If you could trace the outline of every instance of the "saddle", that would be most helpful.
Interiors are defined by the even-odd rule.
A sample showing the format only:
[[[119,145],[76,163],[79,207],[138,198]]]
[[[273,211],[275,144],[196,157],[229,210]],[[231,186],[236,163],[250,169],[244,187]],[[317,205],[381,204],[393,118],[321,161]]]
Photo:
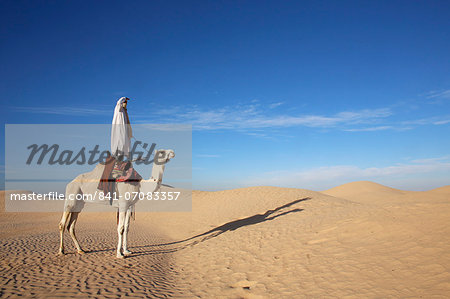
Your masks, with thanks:
[[[110,155],[105,159],[105,166],[97,189],[103,190],[104,194],[110,194],[115,191],[115,182],[124,182],[129,183],[133,185],[137,185],[142,179],[138,172],[133,168],[131,161],[121,161]]]

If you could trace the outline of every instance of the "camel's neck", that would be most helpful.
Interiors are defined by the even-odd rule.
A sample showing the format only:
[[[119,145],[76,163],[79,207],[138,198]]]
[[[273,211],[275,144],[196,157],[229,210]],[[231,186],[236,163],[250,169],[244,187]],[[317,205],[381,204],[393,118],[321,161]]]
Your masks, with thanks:
[[[158,165],[154,163],[153,166],[151,175],[149,180],[142,180],[141,183],[140,187],[140,191],[145,194],[159,190],[162,181],[165,165]]]
[[[159,183],[161,183],[163,176],[165,165],[165,164],[158,165],[155,163],[154,162],[151,175],[150,180],[154,180]]]

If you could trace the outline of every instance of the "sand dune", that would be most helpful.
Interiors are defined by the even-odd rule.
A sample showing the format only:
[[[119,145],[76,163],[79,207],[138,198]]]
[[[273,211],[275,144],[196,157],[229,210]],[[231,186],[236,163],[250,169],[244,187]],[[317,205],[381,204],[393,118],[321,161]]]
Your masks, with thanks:
[[[58,239],[57,225],[60,215],[55,213],[0,213],[1,240],[1,273],[2,295],[7,297],[22,294],[29,297],[48,297],[89,296],[115,298],[124,295],[135,297],[244,298],[310,298],[329,297],[402,298],[406,297],[445,298],[450,292],[450,186],[424,192],[412,192],[397,190],[369,182],[355,182],[321,192],[290,188],[256,187],[213,192],[193,191],[193,212],[153,213],[138,213],[131,227],[130,244],[133,255],[125,260],[114,259],[115,231],[115,217],[113,213],[88,213],[80,215],[78,235],[82,244],[88,252],[84,255],[69,254],[63,257],[56,256]],[[69,242],[68,251],[75,252]]]
[[[353,201],[362,203],[381,204],[409,193],[412,193],[410,192],[396,189],[372,182],[368,181],[359,181],[345,184],[322,192],[324,194],[336,197],[344,198]]]
[[[342,194],[353,194],[365,192],[372,192],[398,194],[402,194],[406,192],[401,190],[388,187],[374,182],[368,181],[356,181],[358,182],[353,182],[338,186],[321,193],[336,193],[340,192]]]
[[[448,194],[446,195],[450,194],[450,185],[448,186],[446,186],[434,189],[429,191],[429,192],[434,193]]]

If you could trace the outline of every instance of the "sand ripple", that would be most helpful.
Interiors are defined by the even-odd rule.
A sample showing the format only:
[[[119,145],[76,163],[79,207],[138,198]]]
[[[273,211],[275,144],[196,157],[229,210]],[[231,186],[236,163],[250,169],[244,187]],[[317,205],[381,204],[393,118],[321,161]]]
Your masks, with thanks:
[[[145,297],[164,298],[170,297],[176,290],[173,271],[173,259],[165,250],[156,246],[147,246],[151,244],[164,243],[168,240],[149,233],[141,233],[136,229],[130,235],[130,249],[134,251],[134,255],[124,260],[114,258],[114,249],[116,237],[113,227],[103,228],[99,224],[92,233],[82,224],[78,233],[87,253],[83,255],[76,254],[69,239],[66,247],[69,253],[64,256],[56,256],[59,235],[57,232],[32,235],[25,237],[1,239],[0,244],[1,248],[0,261],[1,274],[0,279],[2,297],[8,298],[17,296],[54,298],[69,297],[88,297],[117,298],[121,296],[141,298]]]

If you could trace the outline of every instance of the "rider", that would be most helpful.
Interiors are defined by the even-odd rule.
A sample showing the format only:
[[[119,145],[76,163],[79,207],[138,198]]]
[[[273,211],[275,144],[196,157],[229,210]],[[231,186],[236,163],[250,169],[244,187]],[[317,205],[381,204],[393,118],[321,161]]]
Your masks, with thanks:
[[[125,97],[121,97],[117,102],[115,109],[112,123],[111,138],[111,154],[117,158],[122,158],[126,157],[130,160],[130,148],[132,135],[132,131],[127,110],[127,103],[129,98]]]
[[[117,101],[112,122],[111,137],[111,156],[108,156],[104,162],[105,166],[97,189],[103,190],[104,194],[110,194],[114,189],[114,183],[116,178],[122,176],[131,166],[130,148],[131,142],[132,132],[127,110],[127,103],[130,98],[122,97]],[[129,160],[125,163],[121,163],[125,157]],[[119,168],[116,173],[115,168]]]

